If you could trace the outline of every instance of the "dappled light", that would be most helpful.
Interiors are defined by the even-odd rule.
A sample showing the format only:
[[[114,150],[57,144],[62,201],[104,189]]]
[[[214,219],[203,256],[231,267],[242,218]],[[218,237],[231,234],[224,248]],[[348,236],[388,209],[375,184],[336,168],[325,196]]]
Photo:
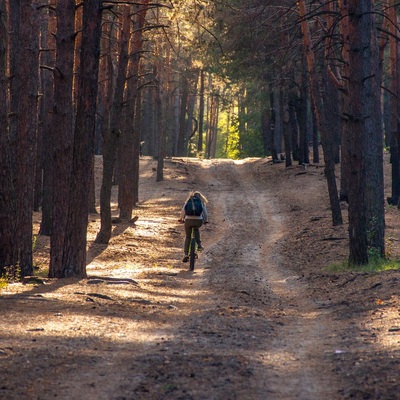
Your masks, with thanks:
[[[377,275],[327,274],[324,268],[330,261],[346,255],[346,248],[334,241],[324,241],[325,237],[343,238],[345,227],[331,229],[322,200],[314,204],[309,198],[324,196],[322,173],[316,168],[305,171],[300,167],[289,170],[272,164],[271,159],[227,160],[172,159],[166,162],[166,179],[158,184],[153,174],[141,174],[141,200],[134,209],[135,222],[114,220],[111,239],[108,245],[100,245],[93,242],[99,227],[99,215],[91,214],[89,219],[87,279],[46,279],[49,239],[38,235],[35,244],[35,262],[39,267],[36,280],[10,285],[1,291],[0,365],[7,365],[5,394],[30,392],[40,397],[51,378],[54,388],[49,393],[66,398],[86,393],[86,397],[134,393],[138,399],[175,397],[188,392],[203,399],[209,397],[209,388],[222,394],[229,390],[237,393],[238,398],[263,398],[259,393],[278,393],[280,398],[297,398],[298,393],[307,393],[308,398],[318,398],[322,392],[327,399],[348,392],[349,382],[344,385],[341,371],[358,371],[360,377],[381,367],[386,380],[392,379],[391,369],[398,353],[398,297],[394,292],[395,272],[385,272],[386,282]],[[205,249],[199,256],[193,273],[182,263],[184,228],[177,220],[184,201],[194,186],[209,198],[210,224],[201,227]],[[23,384],[14,380],[13,369],[22,362],[25,379]],[[141,160],[141,171],[152,170],[156,160],[145,158]],[[59,377],[58,371],[63,371],[63,377],[82,377],[72,387]],[[37,375],[29,375],[29,369],[46,372],[41,385],[36,385]],[[367,293],[371,287],[380,289],[361,302],[358,293]],[[324,245],[315,253],[315,234]],[[398,216],[391,215],[391,230],[398,224]],[[300,190],[305,186],[310,189],[306,194]],[[299,223],[286,225],[291,218]],[[35,227],[40,219],[35,215]]]
[[[393,399],[399,397],[400,323],[400,248],[399,53],[400,2],[386,1],[170,0],[166,1],[76,0],[0,0],[0,399],[11,400],[128,400],[230,400]]]

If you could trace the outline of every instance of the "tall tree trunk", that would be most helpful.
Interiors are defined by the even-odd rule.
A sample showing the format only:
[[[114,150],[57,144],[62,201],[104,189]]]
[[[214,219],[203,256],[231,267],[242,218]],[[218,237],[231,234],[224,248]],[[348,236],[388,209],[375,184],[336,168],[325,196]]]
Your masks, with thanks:
[[[313,154],[313,163],[319,163],[320,159],[319,150],[319,135],[317,121],[315,116],[314,107],[311,107],[311,111],[312,129],[312,134]]]
[[[134,131],[133,156],[132,154],[134,163],[133,168],[133,205],[135,206],[139,201],[139,186],[140,168],[141,146],[142,117],[142,91],[138,91],[136,97],[134,119],[135,117],[134,126]]]
[[[376,8],[373,1],[362,0],[361,16],[362,38],[362,70],[363,76],[360,77],[362,86],[362,94],[360,101],[363,107],[363,134],[365,138],[363,153],[365,157],[365,191],[368,246],[371,255],[385,257],[385,237],[384,191],[383,156],[384,146],[381,105],[382,66],[380,62],[380,55],[376,32],[375,14]],[[357,52],[360,48],[360,44],[357,44]]]
[[[111,111],[110,128],[106,133],[104,140],[103,151],[103,177],[100,194],[100,208],[101,226],[96,238],[96,243],[108,244],[111,237],[112,226],[111,217],[111,198],[114,170],[116,163],[118,145],[123,134],[123,113],[124,91],[126,80],[128,60],[128,47],[130,28],[129,7],[125,5],[121,18],[122,25],[117,78],[115,90],[113,106]]]
[[[384,255],[384,228],[382,155],[383,139],[380,124],[380,78],[379,55],[376,38],[373,16],[373,7],[370,1],[364,0],[355,0],[349,4],[349,80],[350,106],[348,120],[348,133],[350,137],[349,156],[352,180],[349,186],[349,226],[350,248],[349,263],[357,265],[368,263],[368,247],[379,255]]]
[[[159,182],[164,180],[164,161],[166,154],[166,143],[167,133],[168,117],[167,112],[169,109],[170,69],[171,62],[170,55],[170,48],[167,46],[165,57],[164,71],[161,70],[160,66],[156,67],[155,77],[156,91],[157,128],[158,138],[158,153],[157,151],[158,158],[156,176],[156,181]],[[165,71],[165,75],[161,73]]]
[[[75,0],[59,0],[56,8],[57,20],[56,45],[56,64],[54,72],[54,101],[52,126],[57,128],[47,139],[51,150],[49,157],[52,161],[52,174],[54,178],[52,184],[53,199],[52,218],[49,277],[62,277],[63,265],[63,254],[68,216],[73,144],[73,100],[72,96],[73,80],[75,33]]]
[[[212,139],[210,145],[210,154],[211,158],[215,158],[216,156],[216,150],[218,137],[218,133],[219,111],[219,98],[220,98],[219,94],[217,94],[214,99],[214,113],[211,125],[212,127]]]
[[[86,277],[86,255],[89,191],[92,175],[92,160],[94,153],[94,143],[96,108],[96,104],[98,85],[98,74],[100,51],[102,0],[86,0],[83,4],[83,18],[82,39],[81,58],[78,82],[78,98],[76,122],[74,140],[74,151],[70,192],[70,203],[65,244],[63,255],[63,277]]]
[[[397,34],[397,14],[394,0],[390,0],[389,15],[389,19],[391,22],[389,28],[391,35],[389,35],[389,51],[390,73],[390,89],[391,93],[390,102],[390,156],[392,171],[392,194],[389,203],[392,204],[399,204],[400,187],[400,172],[399,141],[400,137],[399,130],[398,117],[399,103],[398,99],[399,91],[399,84],[398,80],[400,72],[398,69],[398,62],[399,58]]]
[[[157,95],[156,100],[158,135],[158,158],[156,176],[156,181],[158,182],[164,180],[164,174],[163,174],[166,142],[165,117],[165,93],[161,83],[157,80],[156,87]]]
[[[322,144],[324,148],[325,174],[327,180],[329,197],[331,206],[332,216],[332,222],[334,226],[342,224],[342,217],[338,194],[335,173],[335,167],[329,135],[327,133],[327,124],[324,106],[321,96],[319,81],[316,72],[316,66],[314,54],[312,50],[310,34],[306,16],[305,0],[299,0],[297,3],[301,20],[301,28],[303,36],[304,49],[306,53],[307,64],[308,68],[311,95],[318,126],[320,131]]]
[[[203,155],[203,135],[204,117],[204,113],[205,105],[204,101],[205,83],[204,71],[203,68],[200,72],[200,83],[199,104],[199,124],[198,128],[199,132],[197,150],[198,154]]]
[[[263,142],[263,154],[266,158],[269,153],[269,124],[270,126],[269,120],[270,116],[269,115],[269,110],[270,108],[267,100],[269,95],[267,87],[268,76],[264,76],[264,82],[262,90],[261,101],[261,131]],[[234,108],[233,111],[234,113]],[[228,130],[229,132],[229,127]]]
[[[19,262],[22,277],[33,274],[32,236],[33,225],[32,216],[34,193],[34,184],[36,164],[37,110],[38,82],[39,40],[38,5],[36,1],[26,0],[21,0],[20,4],[21,10],[21,20],[26,22],[20,25],[19,38],[21,49],[21,62],[17,65],[14,79],[19,81],[19,88],[17,132],[17,198],[18,206],[17,229],[19,248]]]
[[[7,44],[8,20],[6,1],[0,2],[0,150],[0,188],[0,276],[4,275],[6,266],[15,264],[16,260],[16,256],[14,252],[14,240],[13,233],[15,230],[13,215],[14,215],[12,197],[12,180],[10,160],[10,154],[9,156],[10,147],[8,131],[8,103],[7,62],[8,42]]]
[[[344,67],[343,75],[345,78],[341,80],[342,89],[340,92],[340,102],[342,119],[341,122],[341,169],[340,200],[348,202],[348,197],[350,174],[350,160],[348,159],[349,153],[347,149],[350,145],[349,140],[348,125],[346,121],[347,117],[343,117],[347,112],[349,108],[349,89],[348,85],[349,67],[349,30],[348,7],[348,0],[339,0],[338,4],[340,15],[339,28],[343,41],[341,56],[343,61],[343,69]]]
[[[274,93],[272,84],[270,84],[269,87],[270,110],[271,115],[270,116],[270,123],[269,144],[269,149],[271,153],[272,159],[273,163],[274,162],[278,160],[275,141],[276,116],[275,103],[275,93]]]
[[[299,132],[298,123],[296,115],[296,102],[298,102],[294,94],[292,94],[288,104],[289,121],[290,129],[290,133],[289,133],[291,144],[292,154],[293,160],[298,161],[300,160],[299,154],[300,150],[299,149]]]
[[[127,85],[127,98],[124,116],[125,126],[124,145],[120,146],[120,153],[122,161],[120,163],[121,171],[121,180],[119,185],[120,195],[120,218],[130,220],[133,208],[139,199],[139,169],[140,147],[140,98],[138,90],[139,74],[140,63],[143,46],[143,30],[146,20],[147,6],[150,0],[144,0],[141,5],[134,6],[134,17],[133,30],[130,42],[130,61],[128,67],[129,79]]]
[[[284,94],[283,88],[281,88],[280,93],[279,99],[279,103],[280,113],[282,117],[282,123],[284,143],[285,159],[285,166],[288,167],[292,165],[291,148],[292,148],[291,143],[291,137],[289,131],[289,124],[290,120],[289,117],[289,113],[285,106],[287,106],[287,98]]]
[[[39,235],[51,235],[52,219],[53,195],[53,186],[52,182],[53,172],[53,159],[52,134],[54,130],[52,122],[53,121],[54,93],[54,78],[53,71],[55,64],[55,53],[52,51],[42,51],[41,56],[41,65],[44,66],[41,71],[42,103],[41,111],[42,119],[43,152],[42,161],[43,186],[42,187],[42,215],[40,224]],[[55,35],[51,35],[50,32],[55,32],[56,19],[52,12],[47,11],[47,16],[46,23],[43,22],[42,37],[42,43],[41,47],[44,49],[50,49],[55,47]]]
[[[118,203],[120,211],[119,217],[123,220],[130,220],[132,216],[132,212],[134,205],[134,166],[135,162],[134,157],[134,133],[136,129],[134,125],[135,117],[135,108],[137,93],[138,71],[138,61],[136,60],[138,49],[136,49],[134,41],[135,31],[131,36],[129,48],[131,49],[129,57],[130,61],[127,68],[129,78],[126,83],[125,106],[122,115],[123,120],[121,129],[124,133],[120,139],[120,144],[118,150],[118,164],[119,174],[118,197]],[[132,12],[137,15],[137,5]],[[136,31],[136,25],[133,30]]]
[[[300,89],[300,96],[298,97],[296,107],[295,107],[298,125],[299,137],[299,151],[298,160],[299,164],[309,164],[309,156],[307,134],[308,134],[307,119],[307,85],[306,72],[303,72],[302,77],[302,83]]]
[[[179,122],[179,128],[177,148],[177,156],[183,156],[187,154],[187,148],[188,142],[184,139],[187,139],[186,132],[186,119],[188,99],[188,84],[189,86],[188,80],[185,76],[181,76],[181,80],[182,92],[180,98]]]
[[[188,97],[187,116],[187,120],[185,126],[185,139],[187,144],[186,149],[185,155],[188,155],[190,152],[190,142],[196,133],[198,129],[198,121],[194,117],[195,108],[196,104],[196,95],[189,95]],[[198,77],[196,72],[196,77],[193,82],[192,78],[190,83],[194,83],[190,90],[195,93],[197,90]],[[195,155],[198,156],[200,155],[196,147],[195,151]]]
[[[211,95],[211,100],[209,116],[209,125],[207,134],[206,149],[206,157],[209,159],[213,157],[213,150],[215,146],[217,132],[218,110],[218,102],[217,95]]]

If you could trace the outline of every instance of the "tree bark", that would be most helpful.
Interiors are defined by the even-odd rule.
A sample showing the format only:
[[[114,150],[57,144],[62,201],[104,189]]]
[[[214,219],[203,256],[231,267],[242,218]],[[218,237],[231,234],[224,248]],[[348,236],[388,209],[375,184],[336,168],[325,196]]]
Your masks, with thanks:
[[[384,221],[383,198],[383,164],[382,160],[383,146],[382,130],[380,126],[380,78],[379,55],[373,18],[373,7],[370,1],[364,0],[354,0],[349,6],[349,99],[348,131],[350,144],[349,149],[350,170],[352,178],[349,187],[349,227],[350,249],[349,262],[355,265],[368,264],[368,248],[378,255],[384,255]]]
[[[291,136],[289,132],[289,122],[290,122],[288,109],[285,107],[288,107],[287,98],[284,94],[283,89],[280,90],[279,103],[280,113],[282,117],[282,124],[284,144],[285,158],[285,164],[286,168],[292,165],[291,148]]]
[[[186,119],[188,99],[188,80],[184,74],[181,78],[181,82],[182,90],[180,98],[179,121],[179,128],[177,148],[177,156],[183,156],[187,154],[187,145],[188,145],[186,132]]]
[[[6,1],[0,2],[0,150],[0,188],[0,277],[5,273],[5,267],[16,263],[16,255],[14,251],[14,238],[13,233],[15,230],[13,215],[14,217],[14,204],[12,201],[12,180],[9,149],[10,150],[8,123],[8,101],[7,62],[8,44],[7,40],[8,36],[8,18],[6,6]]]
[[[33,241],[33,226],[32,215],[34,196],[34,189],[36,161],[37,109],[38,83],[39,41],[38,6],[37,1],[25,0],[20,0],[21,20],[26,22],[19,26],[20,58],[20,63],[16,66],[14,79],[18,81],[19,93],[17,112],[17,177],[16,181],[18,210],[17,217],[17,230],[19,249],[19,263],[22,277],[33,274],[33,257],[32,253]]]
[[[320,161],[319,148],[319,142],[320,142],[317,122],[314,110],[314,107],[311,107],[312,130],[312,134],[313,152],[313,163],[319,163]]]
[[[130,29],[129,7],[124,5],[123,13],[121,17],[122,28],[121,33],[120,47],[117,76],[113,103],[110,120],[110,127],[105,133],[103,149],[103,177],[100,194],[100,208],[101,226],[99,231],[95,240],[96,243],[108,244],[111,237],[112,226],[111,217],[111,196],[114,170],[116,163],[117,153],[117,149],[123,133],[123,126],[122,122],[124,97],[124,89],[126,80],[128,60],[128,45]]]
[[[165,113],[166,102],[165,95],[165,91],[158,76],[156,79],[156,105],[157,115],[156,122],[158,129],[158,158],[156,174],[156,181],[159,182],[164,180],[164,163],[166,142]]]
[[[100,51],[102,0],[86,0],[83,4],[83,16],[82,39],[81,57],[78,81],[78,96],[77,111],[74,141],[74,152],[72,168],[72,177],[70,192],[70,203],[65,243],[63,255],[63,277],[86,277],[86,255],[89,191],[92,175],[92,160],[94,153],[94,144],[96,104],[98,85],[98,75]]]
[[[399,58],[397,34],[397,14],[394,0],[390,0],[389,15],[389,22],[390,20],[389,29],[391,35],[389,35],[389,52],[390,88],[391,95],[390,98],[390,156],[392,171],[392,194],[389,203],[397,205],[399,204],[400,189],[400,173],[399,140],[400,136],[399,132],[398,115],[399,103],[398,99],[399,91],[399,85],[398,80],[400,71],[398,71],[398,58]]]
[[[56,45],[56,63],[54,71],[54,97],[52,131],[47,140],[50,145],[48,158],[51,160],[52,188],[53,197],[52,202],[52,224],[50,242],[50,258],[49,277],[62,277],[63,271],[63,254],[68,216],[73,147],[73,81],[75,34],[75,0],[59,0],[56,8],[57,20]]]
[[[337,188],[335,173],[335,166],[332,151],[332,144],[327,132],[327,124],[324,106],[321,96],[319,80],[316,71],[316,66],[314,54],[312,50],[311,39],[308,25],[306,17],[306,10],[304,0],[299,0],[297,3],[301,20],[301,28],[303,36],[304,52],[305,50],[309,76],[310,88],[311,96],[318,127],[321,135],[321,141],[324,149],[325,171],[325,175],[327,179],[328,189],[332,213],[332,222],[334,226],[342,224],[342,217]]]
[[[204,116],[204,112],[205,106],[204,101],[205,83],[205,79],[204,77],[205,73],[203,69],[200,72],[200,83],[199,104],[199,128],[198,126],[199,133],[197,149],[198,154],[203,155],[203,136]]]
[[[369,253],[374,256],[385,257],[385,237],[384,191],[383,156],[384,146],[381,105],[382,66],[380,62],[380,55],[376,32],[375,14],[375,6],[372,1],[362,0],[361,19],[360,23],[363,31],[362,38],[362,76],[360,76],[362,86],[361,98],[363,121],[363,134],[365,138],[363,153],[365,157],[365,190],[367,230]],[[357,44],[357,51],[360,51],[360,44]]]
[[[271,153],[273,163],[274,162],[278,160],[275,141],[276,116],[275,103],[275,94],[273,90],[272,84],[270,84],[269,89],[270,111],[270,121],[269,119],[270,124],[269,129],[270,127],[269,140],[269,149]]]
[[[52,71],[42,67],[41,74],[42,100],[41,114],[42,124],[41,123],[43,142],[42,171],[43,176],[42,197],[42,216],[40,225],[39,234],[48,236],[51,234],[52,220],[53,192],[53,187],[52,183],[53,177],[53,169],[52,162],[53,158],[52,135],[54,130],[52,125],[53,117],[52,112],[54,105],[54,76]],[[53,50],[56,46],[54,36],[49,33],[55,31],[56,19],[52,13],[47,11],[48,20],[43,24],[42,37],[42,48],[47,51],[42,51],[41,58],[41,65],[54,69],[55,65],[55,55]]]
[[[128,64],[129,79],[127,85],[126,105],[124,115],[125,134],[123,137],[123,143],[120,147],[120,172],[121,176],[119,188],[120,219],[131,220],[133,208],[139,200],[139,169],[140,147],[140,97],[138,92],[139,72],[140,62],[143,45],[143,30],[146,20],[147,7],[149,0],[145,0],[142,5],[136,5],[134,9],[134,15],[133,31],[131,36],[130,45],[131,52],[129,66]]]

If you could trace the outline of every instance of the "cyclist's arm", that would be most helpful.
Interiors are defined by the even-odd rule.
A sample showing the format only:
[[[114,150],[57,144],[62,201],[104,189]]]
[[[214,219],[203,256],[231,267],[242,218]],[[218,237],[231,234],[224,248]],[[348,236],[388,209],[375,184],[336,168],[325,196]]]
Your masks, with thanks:
[[[185,210],[183,206],[180,213],[180,217],[179,221],[183,222],[185,218]]]
[[[203,213],[203,219],[204,223],[208,223],[208,213],[205,205],[203,205],[203,210],[202,215]]]

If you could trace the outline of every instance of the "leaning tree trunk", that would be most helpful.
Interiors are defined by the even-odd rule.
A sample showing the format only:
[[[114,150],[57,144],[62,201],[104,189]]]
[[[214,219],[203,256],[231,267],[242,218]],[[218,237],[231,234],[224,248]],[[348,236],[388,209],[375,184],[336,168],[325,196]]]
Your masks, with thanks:
[[[98,85],[98,74],[100,51],[102,0],[88,0],[83,3],[82,47],[78,83],[78,97],[74,145],[74,153],[72,169],[73,178],[71,182],[68,221],[63,257],[63,277],[86,277],[86,257],[87,235],[89,192],[92,174],[92,160],[94,153],[94,145],[96,104]]]

